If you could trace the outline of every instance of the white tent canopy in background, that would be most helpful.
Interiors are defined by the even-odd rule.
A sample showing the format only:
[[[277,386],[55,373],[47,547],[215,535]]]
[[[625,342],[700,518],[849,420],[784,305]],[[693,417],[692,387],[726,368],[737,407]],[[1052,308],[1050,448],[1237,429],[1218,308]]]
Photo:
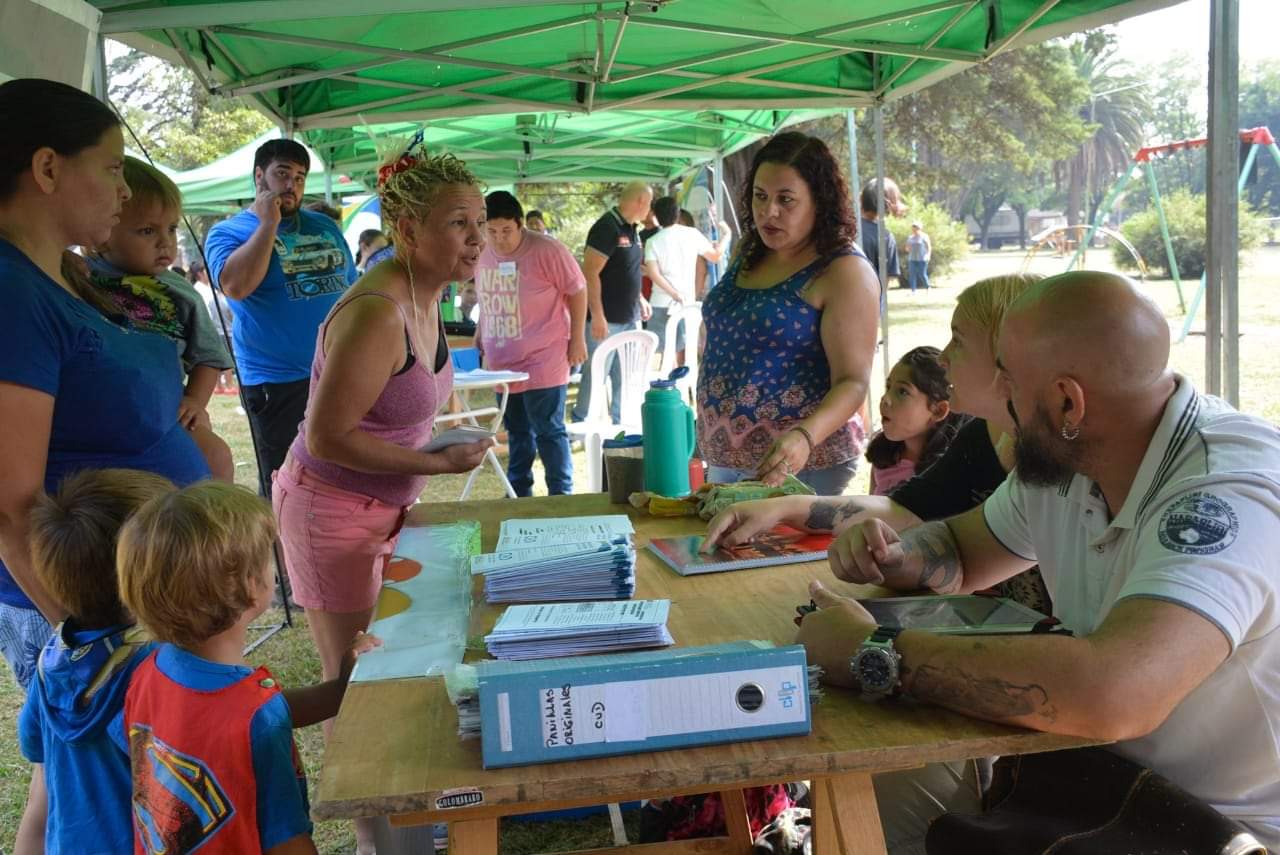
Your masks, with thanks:
[[[59,81],[83,89],[90,89],[96,72],[98,49],[98,29],[102,12],[81,0],[1,0],[0,5],[0,81],[22,77],[41,77]]]

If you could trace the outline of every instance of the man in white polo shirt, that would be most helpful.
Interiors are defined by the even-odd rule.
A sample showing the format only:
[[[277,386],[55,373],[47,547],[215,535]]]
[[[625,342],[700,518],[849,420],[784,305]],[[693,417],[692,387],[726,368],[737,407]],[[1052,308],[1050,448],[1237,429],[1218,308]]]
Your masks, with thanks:
[[[1124,277],[1078,271],[1042,281],[1009,311],[999,344],[999,376],[1018,426],[1016,472],[981,506],[968,514],[897,533],[875,520],[845,534],[832,549],[833,572],[844,580],[955,594],[983,589],[1038,562],[1052,596],[1054,611],[1075,637],[1032,636],[970,639],[907,631],[890,639],[857,604],[814,586],[820,610],[804,619],[799,638],[835,684],[858,685],[865,696],[899,690],[977,718],[1114,741],[1112,750],[1160,774],[1247,827],[1267,847],[1280,847],[1280,571],[1280,429],[1235,411],[1219,399],[1198,395],[1187,379],[1168,371],[1169,333],[1163,314]],[[874,647],[901,655],[883,682],[866,665]]]

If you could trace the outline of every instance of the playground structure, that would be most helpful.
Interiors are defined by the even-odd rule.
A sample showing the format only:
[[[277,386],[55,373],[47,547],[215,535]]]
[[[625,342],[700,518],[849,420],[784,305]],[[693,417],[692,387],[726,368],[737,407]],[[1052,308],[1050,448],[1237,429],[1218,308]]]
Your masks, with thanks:
[[[1024,257],[1022,272],[1027,272],[1036,255],[1046,247],[1062,257],[1082,246],[1086,231],[1094,227],[1087,224],[1078,224],[1054,227],[1039,233],[1032,238],[1033,244]],[[1139,279],[1144,282],[1148,274],[1148,268],[1145,260],[1135,246],[1117,230],[1098,225],[1094,231],[1114,240],[1126,248],[1136,263],[1139,273]],[[1072,256],[1073,269],[1085,269],[1086,265],[1085,253],[1088,247]]]
[[[1157,214],[1170,271],[1176,287],[1180,306],[1185,316],[1183,326],[1177,342],[1181,343],[1188,335],[1206,291],[1206,274],[1202,273],[1198,289],[1189,310],[1185,302],[1180,275],[1153,166],[1155,160],[1183,151],[1204,147],[1208,142],[1207,138],[1199,138],[1140,148],[1134,157],[1132,166],[1113,186],[1098,209],[1085,235],[1077,242],[1075,250],[1067,266],[1068,270],[1075,269],[1083,262],[1084,252],[1099,231],[1117,238],[1116,232],[1102,228],[1102,224],[1131,180],[1140,172],[1145,172],[1149,189]],[[1270,130],[1266,126],[1238,131],[1241,146],[1248,145],[1248,151],[1241,165],[1236,188],[1236,199],[1242,193],[1248,176],[1255,165],[1259,149],[1264,149],[1270,153],[1276,165],[1280,168],[1280,151]],[[1130,246],[1130,250],[1137,258],[1136,250]]]

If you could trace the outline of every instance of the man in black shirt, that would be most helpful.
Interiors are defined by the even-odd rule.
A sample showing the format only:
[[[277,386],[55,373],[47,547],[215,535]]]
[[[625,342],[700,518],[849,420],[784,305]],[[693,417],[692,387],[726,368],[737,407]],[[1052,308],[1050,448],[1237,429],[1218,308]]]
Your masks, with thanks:
[[[653,196],[652,189],[644,183],[634,182],[624,188],[617,205],[604,214],[589,230],[584,255],[583,270],[587,285],[589,317],[587,341],[588,352],[572,417],[576,421],[586,420],[590,401],[591,375],[591,358],[600,342],[612,334],[637,328],[640,321],[648,319],[652,311],[641,293],[643,249],[636,225],[648,215]],[[617,360],[613,360],[610,370],[611,397],[610,413],[615,424],[620,421],[620,402],[618,391],[621,381],[621,371]]]

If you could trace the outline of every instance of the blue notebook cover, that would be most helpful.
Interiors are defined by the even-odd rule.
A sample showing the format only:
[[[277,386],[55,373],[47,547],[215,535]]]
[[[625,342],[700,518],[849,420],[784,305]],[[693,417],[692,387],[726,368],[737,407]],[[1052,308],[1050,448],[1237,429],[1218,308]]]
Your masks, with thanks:
[[[477,663],[484,768],[494,768],[760,739],[810,733],[811,721],[805,651],[800,645],[777,648],[762,642],[734,642],[729,644],[610,655],[516,662],[504,661]]]

